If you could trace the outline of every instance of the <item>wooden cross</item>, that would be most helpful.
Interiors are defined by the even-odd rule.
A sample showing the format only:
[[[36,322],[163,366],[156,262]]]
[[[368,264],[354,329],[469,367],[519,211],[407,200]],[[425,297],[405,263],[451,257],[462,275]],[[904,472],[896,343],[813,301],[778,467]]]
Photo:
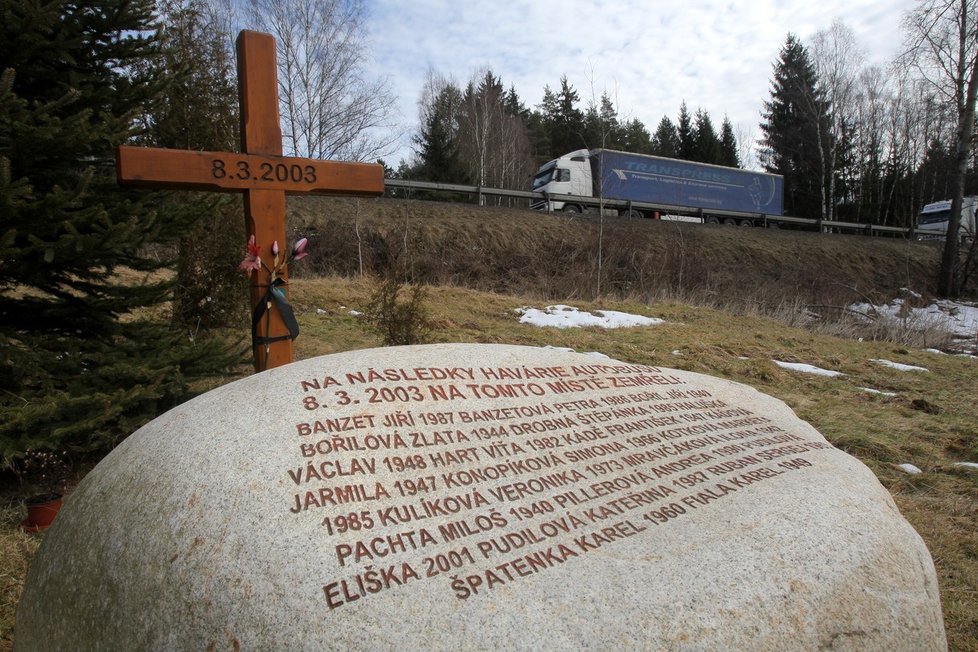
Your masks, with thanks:
[[[275,41],[272,35],[244,30],[237,36],[237,51],[242,153],[210,152],[119,146],[117,154],[117,174],[119,183],[128,187],[196,190],[243,193],[247,234],[254,237],[261,249],[260,256],[270,267],[273,242],[279,242],[283,256],[288,253],[285,225],[285,193],[307,193],[376,196],[384,192],[383,166],[376,164],[333,162],[282,156],[282,141],[278,105]],[[281,314],[268,303],[268,323],[261,326],[262,334],[273,342],[254,345],[254,364],[257,372],[293,361],[292,340]],[[265,299],[272,276],[265,268],[251,273],[250,293],[253,312]],[[279,277],[287,280],[287,269]]]

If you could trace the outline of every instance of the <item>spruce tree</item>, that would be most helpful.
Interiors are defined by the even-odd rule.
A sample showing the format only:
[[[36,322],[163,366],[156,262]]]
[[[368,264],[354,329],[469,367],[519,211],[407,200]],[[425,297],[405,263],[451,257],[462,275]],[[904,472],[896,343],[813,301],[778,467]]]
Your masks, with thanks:
[[[625,151],[643,154],[651,154],[653,151],[653,140],[646,127],[638,118],[634,118],[624,125],[622,136],[623,141],[622,146]]]
[[[560,89],[554,96],[553,115],[546,116],[550,130],[551,146],[554,158],[588,146],[584,139],[584,115],[577,107],[580,98],[578,93],[569,83],[567,76],[562,76]]]
[[[456,86],[448,84],[439,91],[433,101],[431,108],[419,133],[414,139],[417,147],[418,163],[414,175],[417,179],[451,183],[464,183],[469,180],[460,155],[458,138],[457,109],[462,100],[462,93]]]
[[[693,125],[692,119],[687,108],[685,101],[681,103],[680,111],[677,122],[678,145],[677,158],[691,161],[696,160],[696,146],[695,131]]]
[[[171,284],[160,273],[167,248],[149,246],[175,242],[193,215],[161,213],[160,194],[125,192],[118,187],[114,173],[114,146],[133,138],[137,118],[152,110],[168,80],[163,70],[144,64],[160,56],[152,1],[119,0],[96,3],[40,3],[0,0],[0,61],[4,67],[0,81],[0,294],[0,458],[9,466],[33,449],[80,451],[104,450],[147,420],[189,396],[188,382],[232,361],[221,342],[192,342],[159,317],[160,308],[171,296]]]
[[[174,74],[164,91],[164,101],[157,103],[155,112],[149,117],[145,141],[156,147],[213,151],[237,151],[239,131],[235,69],[230,37],[222,25],[223,21],[204,0],[163,0],[157,3],[161,14],[161,48],[163,65]],[[249,318],[247,288],[236,269],[242,245],[246,240],[239,196],[207,193],[174,193],[170,200],[182,205],[175,210],[191,210],[198,216],[192,230],[181,238],[177,268],[178,280],[173,309],[174,323],[195,335],[201,329],[228,326],[245,328]]]
[[[510,88],[505,94],[503,102],[507,114],[511,116],[519,118],[526,122],[530,114],[530,112],[520,98],[516,90],[514,85],[511,84]]]
[[[741,163],[739,158],[737,141],[729,117],[725,117],[721,129],[719,159],[717,163],[724,166],[731,167],[740,167]]]
[[[817,75],[806,49],[794,35],[789,34],[775,66],[770,101],[764,102],[763,122],[760,126],[763,133],[761,157],[766,171],[784,176],[784,207],[787,215],[816,219],[823,216],[824,207],[822,198],[823,156],[827,144],[822,139],[828,135],[828,108],[818,84]]]
[[[694,156],[693,160],[710,164],[719,164],[721,144],[709,115],[704,109],[698,109],[695,115],[694,138]]]
[[[652,153],[658,156],[673,158],[678,158],[680,154],[680,140],[679,133],[676,127],[673,123],[667,116],[663,116],[652,138]]]
[[[606,93],[602,93],[599,105],[591,104],[584,115],[584,140],[590,148],[623,149],[623,128],[618,119],[617,112],[610,97]]]
[[[554,123],[557,112],[557,96],[549,86],[545,85],[541,102],[536,106],[536,110],[532,112],[528,124],[532,150],[537,161],[542,163],[561,155],[566,152],[558,152],[553,141],[553,131]]]

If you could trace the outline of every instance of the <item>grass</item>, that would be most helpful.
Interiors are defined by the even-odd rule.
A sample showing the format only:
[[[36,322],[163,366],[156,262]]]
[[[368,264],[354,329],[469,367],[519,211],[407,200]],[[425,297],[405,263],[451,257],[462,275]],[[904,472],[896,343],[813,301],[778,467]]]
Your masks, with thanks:
[[[381,345],[381,338],[350,311],[365,311],[375,283],[352,278],[362,265],[368,272],[397,267],[431,286],[428,299],[434,342],[473,342],[563,346],[582,351],[599,351],[617,359],[699,372],[743,382],[784,401],[838,447],[858,457],[874,471],[927,544],[937,565],[950,649],[978,651],[978,475],[953,465],[957,461],[978,461],[978,403],[972,398],[978,379],[978,363],[974,359],[928,353],[897,324],[867,326],[855,321],[812,322],[812,313],[832,312],[868,293],[880,301],[889,301],[904,284],[925,292],[935,251],[912,244],[864,238],[701,228],[686,230],[675,225],[609,221],[602,295],[597,299],[589,222],[467,207],[455,220],[422,202],[318,200],[297,206],[295,226],[311,236],[324,277],[300,276],[293,279],[292,298],[303,331],[294,348],[298,359]],[[12,486],[0,493],[0,650],[11,649],[16,604],[28,565],[43,535],[26,535],[17,528],[24,511],[19,502],[36,487]],[[599,329],[545,329],[519,324],[515,308],[560,302],[586,309],[614,309],[663,318],[666,323],[656,327],[610,331]],[[828,378],[787,371],[773,364],[773,359],[807,363],[845,373],[844,377]],[[874,358],[926,367],[930,372],[900,372],[870,362]],[[908,461],[925,472],[911,477],[895,466]],[[865,392],[865,387],[897,393],[894,398]],[[889,341],[858,340],[885,335]]]
[[[289,199],[290,225],[294,237],[308,236],[313,254],[296,274],[357,276],[362,268],[369,276],[395,270],[414,281],[434,285],[454,285],[495,292],[578,300],[599,297],[653,301],[665,296],[699,304],[759,305],[767,312],[783,304],[789,293],[794,300],[814,307],[815,312],[838,311],[854,301],[889,302],[905,286],[925,295],[933,292],[940,250],[932,245],[895,239],[780,230],[715,227],[648,220],[607,219],[604,224],[599,276],[597,221],[592,218],[542,214],[529,211],[421,201],[299,197]]]
[[[25,534],[18,525],[25,515],[19,505],[7,503],[0,508],[0,649],[12,649],[12,629],[14,614],[21,591],[30,560],[40,544],[41,536]]]

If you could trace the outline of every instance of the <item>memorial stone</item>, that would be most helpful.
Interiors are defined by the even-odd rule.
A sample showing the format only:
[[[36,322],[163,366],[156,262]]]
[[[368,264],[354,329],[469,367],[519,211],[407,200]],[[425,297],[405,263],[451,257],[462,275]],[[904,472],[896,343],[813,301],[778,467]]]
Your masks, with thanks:
[[[745,385],[689,372],[626,363],[581,354],[517,346],[448,344],[358,351],[305,360],[234,382],[173,409],[130,436],[77,486],[34,559],[19,606],[15,635],[18,650],[85,649],[569,649],[592,648],[740,650],[832,649],[940,650],[946,645],[934,564],[924,544],[869,469],[830,444],[786,405]]]

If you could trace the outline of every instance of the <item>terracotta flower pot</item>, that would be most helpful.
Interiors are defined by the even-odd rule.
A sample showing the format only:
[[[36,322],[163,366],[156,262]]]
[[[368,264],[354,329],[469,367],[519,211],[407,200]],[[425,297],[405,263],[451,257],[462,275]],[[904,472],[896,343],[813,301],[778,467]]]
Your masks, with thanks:
[[[44,530],[50,526],[62,505],[62,494],[45,494],[28,498],[25,502],[28,512],[27,517],[20,525],[25,532],[36,532]]]

